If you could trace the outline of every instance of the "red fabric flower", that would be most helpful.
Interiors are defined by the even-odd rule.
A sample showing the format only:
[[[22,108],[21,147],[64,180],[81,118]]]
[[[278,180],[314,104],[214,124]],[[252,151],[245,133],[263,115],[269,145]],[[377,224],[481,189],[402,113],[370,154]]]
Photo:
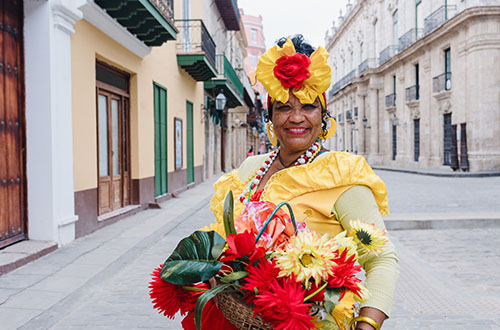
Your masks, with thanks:
[[[354,276],[361,270],[361,266],[355,266],[354,254],[347,259],[347,249],[345,249],[340,256],[334,259],[334,260],[337,265],[332,269],[333,273],[327,280],[329,288],[339,288],[344,287],[350,290],[355,294],[359,296],[360,288],[358,283],[362,281]]]
[[[282,56],[276,61],[276,65],[273,70],[274,75],[281,83],[284,88],[288,88],[292,87],[297,89],[301,88],[304,80],[310,76],[310,72],[308,68],[311,62],[310,58],[302,53],[297,53],[291,56]]]
[[[265,255],[265,250],[262,248],[256,248],[255,239],[255,235],[249,231],[244,232],[239,234],[230,234],[227,238],[227,243],[229,247],[224,253],[224,255],[220,260],[224,262],[235,260],[233,259],[248,257],[250,265],[252,264]]]
[[[204,292],[200,291],[193,291],[182,289],[181,286],[167,282],[161,279],[160,274],[162,266],[161,264],[160,267],[156,268],[151,275],[153,280],[149,284],[150,291],[149,292],[153,304],[153,308],[157,309],[159,313],[171,319],[173,319],[175,315],[179,310],[182,316],[183,315],[194,310],[197,298]],[[208,285],[204,283],[200,283],[196,285],[192,285],[193,287],[209,289]]]
[[[251,303],[255,300],[255,295],[265,291],[269,289],[271,282],[275,282],[280,270],[276,267],[274,259],[270,264],[266,259],[262,259],[257,266],[249,266],[246,270],[250,273],[244,279],[244,283],[242,287],[243,290],[248,290],[244,297],[247,303]]]
[[[270,323],[274,330],[305,330],[314,329],[313,318],[309,313],[309,308],[310,304],[303,303],[305,293],[300,284],[293,278],[282,278],[271,283],[269,290],[263,292],[257,296],[254,302],[255,306],[254,311],[255,315],[260,313],[264,322]]]
[[[207,302],[204,308],[202,314],[201,330],[211,330],[215,329],[220,330],[239,330],[228,321],[227,321],[222,312],[216,305],[212,299]],[[184,330],[196,330],[194,319],[194,312],[190,312],[183,320],[181,323]]]

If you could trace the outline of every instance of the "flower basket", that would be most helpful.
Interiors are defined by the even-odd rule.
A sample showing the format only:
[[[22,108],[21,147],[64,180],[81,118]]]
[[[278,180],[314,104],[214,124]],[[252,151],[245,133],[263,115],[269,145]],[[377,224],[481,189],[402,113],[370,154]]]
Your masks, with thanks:
[[[254,318],[253,314],[254,314],[252,307],[248,305],[242,300],[238,294],[234,293],[227,293],[220,293],[215,297],[217,306],[219,307],[228,321],[240,330],[270,330],[271,328],[269,324],[264,325],[262,320],[258,315]]]

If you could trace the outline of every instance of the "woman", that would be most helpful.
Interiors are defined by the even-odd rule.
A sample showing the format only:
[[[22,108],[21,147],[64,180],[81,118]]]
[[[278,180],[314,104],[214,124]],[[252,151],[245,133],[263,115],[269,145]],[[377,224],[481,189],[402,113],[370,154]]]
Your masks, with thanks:
[[[222,233],[222,213],[225,195],[231,190],[238,198],[235,203],[235,214],[240,214],[247,199],[264,200],[275,202],[289,201],[297,218],[304,219],[310,229],[322,233],[327,233],[332,237],[345,230],[349,230],[349,220],[360,219],[365,222],[373,223],[376,227],[385,228],[381,216],[388,214],[386,189],[384,183],[374,173],[362,157],[341,152],[329,152],[321,146],[320,139],[327,139],[333,135],[337,125],[326,110],[325,92],[330,85],[331,70],[326,61],[328,54],[322,46],[315,50],[306,43],[300,34],[290,39],[282,39],[262,56],[257,68],[257,77],[269,93],[268,102],[269,119],[267,130],[271,142],[279,147],[269,154],[248,157],[239,168],[219,179],[215,185],[215,195],[210,203],[218,221],[209,228]],[[361,307],[360,316],[357,320],[356,329],[379,329],[385,319],[390,315],[395,284],[399,274],[394,246],[389,241],[381,254],[361,256],[360,262],[366,272],[366,286],[372,295]]]

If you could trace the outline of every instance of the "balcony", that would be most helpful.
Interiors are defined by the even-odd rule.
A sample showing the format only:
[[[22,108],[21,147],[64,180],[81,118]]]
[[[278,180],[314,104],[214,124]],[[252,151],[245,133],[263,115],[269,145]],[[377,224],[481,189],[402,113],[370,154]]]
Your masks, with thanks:
[[[450,5],[446,6],[442,6],[428,16],[424,20],[424,36],[430,33],[439,27],[447,21],[447,20],[455,15],[457,9],[456,5]]]
[[[243,105],[243,85],[233,67],[224,54],[216,55],[216,68],[218,75],[210,80],[204,82],[204,89],[215,98],[218,93],[222,91],[227,98],[227,102],[226,104],[228,108],[232,108]]]
[[[174,23],[174,19],[173,0],[139,0],[135,1],[119,0],[95,0],[95,3],[105,10],[106,12],[131,33],[148,46],[159,46],[168,40],[175,40],[177,37],[177,30]]]
[[[241,20],[237,2],[237,0],[215,0],[215,3],[221,15],[221,17],[227,29],[227,30],[240,31],[240,20]]]
[[[375,58],[367,58],[369,59],[365,59],[358,67],[358,76],[360,76],[367,70],[371,68],[376,68],[377,64],[377,59]]]
[[[446,72],[444,73],[439,75],[433,78],[433,93],[439,93],[443,91],[447,91],[451,90],[451,72]]]
[[[379,65],[382,65],[395,55],[398,53],[398,46],[396,45],[392,45],[387,47],[379,54]]]
[[[343,114],[341,113],[339,114],[338,115],[338,121],[339,123],[343,123]]]
[[[346,113],[346,121],[352,121],[352,112],[351,110],[347,110]]]
[[[406,102],[410,102],[412,101],[419,100],[419,85],[416,85],[406,88]]]
[[[356,70],[352,70],[351,72],[342,78],[333,85],[331,91],[330,89],[329,96],[330,98],[334,96],[338,91],[350,83],[356,76]]]
[[[357,118],[358,116],[358,107],[354,107],[354,117]]]
[[[177,63],[189,74],[197,81],[207,81],[217,75],[215,60],[216,62],[215,44],[204,24],[202,20],[197,19],[191,20],[175,20],[176,28],[180,31],[177,41]]]
[[[400,52],[409,47],[423,36],[423,29],[420,29],[412,28],[402,36],[399,39],[399,50]]]
[[[396,94],[394,93],[392,94],[390,94],[385,97],[385,102],[387,110],[388,109],[396,107]]]

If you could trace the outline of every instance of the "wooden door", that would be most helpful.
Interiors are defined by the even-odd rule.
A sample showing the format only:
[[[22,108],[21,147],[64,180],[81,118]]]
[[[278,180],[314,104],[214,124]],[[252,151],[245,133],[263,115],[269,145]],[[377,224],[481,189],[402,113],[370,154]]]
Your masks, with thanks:
[[[22,0],[0,1],[0,22],[1,26],[0,33],[0,248],[19,240],[26,238],[26,217],[24,161],[25,157],[24,150],[24,101],[23,97],[24,81],[22,50],[23,41],[22,34]]]
[[[129,117],[128,100],[126,97],[98,88],[97,112],[98,130],[98,150],[99,172],[98,194],[99,196],[99,214],[103,214],[130,204],[130,182],[129,159]]]

